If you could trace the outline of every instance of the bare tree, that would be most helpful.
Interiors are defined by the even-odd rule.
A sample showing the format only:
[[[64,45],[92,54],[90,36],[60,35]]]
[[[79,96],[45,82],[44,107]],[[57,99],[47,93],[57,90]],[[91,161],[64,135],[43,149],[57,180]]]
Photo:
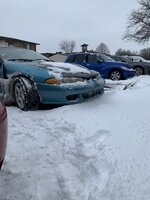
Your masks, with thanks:
[[[144,58],[148,60],[150,60],[150,48],[146,48],[141,50],[140,51],[140,55]]]
[[[104,43],[100,43],[96,49],[96,52],[101,53],[110,54],[110,52],[107,45]]]
[[[65,53],[72,53],[75,48],[76,43],[74,43],[76,42],[72,40],[70,41],[66,40],[62,40],[59,45],[61,50],[65,51]]]
[[[133,52],[129,50],[125,50],[120,48],[116,51],[115,55],[124,56],[126,55],[130,56],[134,55],[138,55],[138,52],[134,51]]]
[[[128,26],[126,27],[126,31],[123,37],[123,39],[130,40],[132,40],[139,43],[144,43],[148,41],[149,41],[150,37],[150,0],[138,0],[138,2],[140,5],[139,9],[135,10],[132,11],[128,19]]]

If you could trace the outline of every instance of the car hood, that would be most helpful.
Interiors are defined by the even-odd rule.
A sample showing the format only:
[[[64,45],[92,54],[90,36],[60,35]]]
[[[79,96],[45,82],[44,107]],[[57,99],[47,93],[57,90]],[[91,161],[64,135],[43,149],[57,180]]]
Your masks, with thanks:
[[[63,73],[68,73],[66,72],[74,74],[79,73],[83,73],[90,74],[91,72],[91,71],[79,65],[67,63],[54,62],[40,61],[39,64],[43,67],[51,71]]]
[[[52,62],[40,60],[37,61],[28,62],[12,61],[8,61],[4,63],[4,64],[7,69],[7,74],[8,78],[10,76],[14,73],[19,72],[24,73],[36,78],[37,76],[40,77],[47,78],[50,76],[54,76],[58,78],[65,76],[79,77],[92,78],[96,77],[99,73],[88,69],[79,65],[67,63]]]
[[[90,70],[80,65],[76,64],[64,63],[58,62],[54,62],[40,61],[40,65],[41,67],[47,69],[51,75],[51,73],[55,74],[55,76],[58,76],[56,77],[63,75],[61,76],[68,77],[74,77],[91,78],[95,78],[99,73],[93,70]]]

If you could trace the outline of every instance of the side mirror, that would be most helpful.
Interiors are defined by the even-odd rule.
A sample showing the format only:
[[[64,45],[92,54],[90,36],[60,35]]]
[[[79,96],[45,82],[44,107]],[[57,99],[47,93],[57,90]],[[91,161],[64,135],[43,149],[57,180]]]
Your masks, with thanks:
[[[98,64],[102,63],[102,60],[98,60],[97,63],[100,63]]]

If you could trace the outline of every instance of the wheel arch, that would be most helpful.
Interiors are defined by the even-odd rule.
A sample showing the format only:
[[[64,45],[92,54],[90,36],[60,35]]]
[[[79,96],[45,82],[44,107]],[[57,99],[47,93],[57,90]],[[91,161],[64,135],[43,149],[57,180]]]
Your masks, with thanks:
[[[18,73],[14,73],[9,79],[9,90],[8,95],[11,100],[11,103],[15,103],[14,87],[15,83],[16,80],[21,79],[25,82],[26,81],[28,81],[31,86],[33,86],[36,90],[37,93],[39,97],[39,99],[41,99],[37,86],[37,85],[33,79],[29,75],[22,73],[18,72],[20,73],[16,72]]]
[[[13,83],[12,84],[12,94],[16,105],[22,110],[26,111],[30,110],[37,109],[39,105],[41,100],[40,97],[38,90],[38,89],[35,82],[34,81],[30,76],[20,73],[19,74],[17,73],[11,77]],[[20,95],[20,91],[23,92],[23,97],[22,94],[20,99]],[[21,99],[24,99],[23,102]],[[19,90],[19,94],[18,92]]]
[[[121,74],[123,80],[124,79],[124,75],[122,70],[120,68],[116,67],[109,69],[108,73],[108,77],[110,77],[111,72],[116,71],[114,70],[118,70]]]
[[[15,73],[11,76],[11,80],[15,81],[16,78],[21,78],[28,79],[29,80],[31,84],[35,85],[35,83],[33,79],[28,75],[23,73]]]
[[[145,75],[145,71],[143,66],[139,65],[134,65],[136,66],[133,66],[134,71],[136,68],[141,68],[143,72],[143,75]]]
[[[33,79],[28,75],[23,73],[15,73],[11,76],[10,80],[11,84],[10,83],[11,87],[11,94],[13,95],[14,84],[15,84],[16,79],[21,78],[29,81],[29,83],[37,89],[37,86]],[[38,90],[37,91],[38,93]]]

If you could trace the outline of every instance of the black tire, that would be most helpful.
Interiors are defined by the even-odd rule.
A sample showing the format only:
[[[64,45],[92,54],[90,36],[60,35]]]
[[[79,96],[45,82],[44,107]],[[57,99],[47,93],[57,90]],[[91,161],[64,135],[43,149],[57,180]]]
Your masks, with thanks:
[[[142,67],[138,66],[136,67],[134,67],[134,69],[136,72],[136,74],[137,76],[144,75],[144,69]]]
[[[123,75],[121,71],[117,69],[112,69],[114,70],[111,70],[109,74],[109,78],[112,80],[122,80],[123,79]]]
[[[3,164],[4,158],[0,163],[0,171],[1,169]]]
[[[40,102],[40,99],[37,91],[34,87],[30,82],[28,79],[25,79],[20,77],[15,80],[14,85],[13,91],[14,93],[15,102],[18,108],[19,108],[24,111],[27,111],[37,109]]]

